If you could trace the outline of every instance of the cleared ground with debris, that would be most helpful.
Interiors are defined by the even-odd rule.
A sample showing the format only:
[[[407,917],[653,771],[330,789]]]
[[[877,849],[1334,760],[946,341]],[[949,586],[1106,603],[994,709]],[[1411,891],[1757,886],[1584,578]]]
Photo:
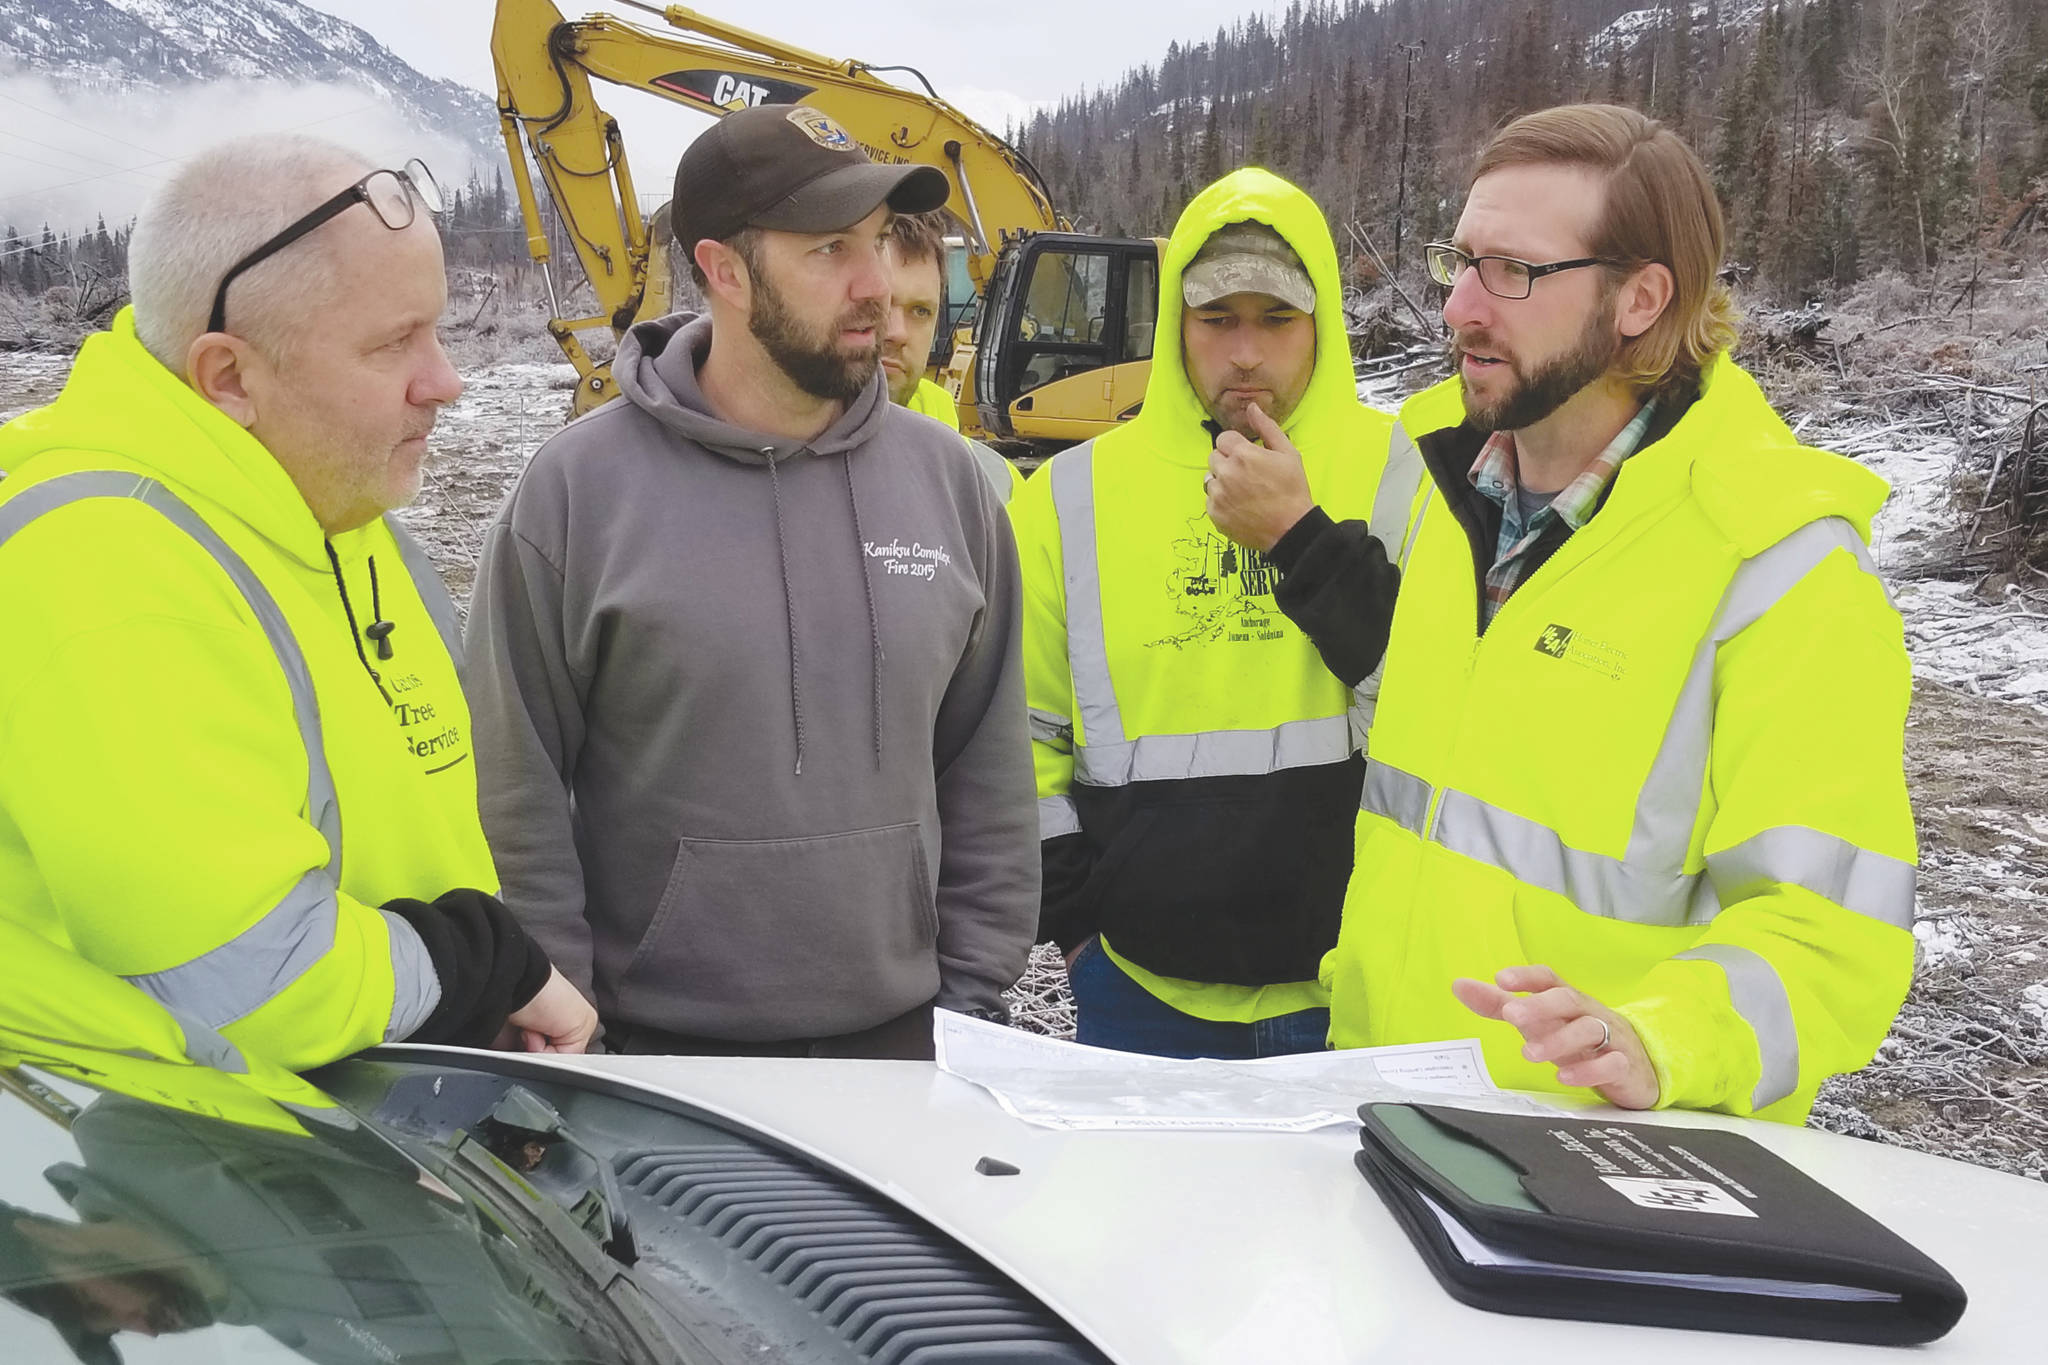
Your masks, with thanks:
[[[2048,274],[2037,272],[1987,295],[1974,316],[1945,315],[1924,291],[1881,279],[1841,301],[1816,339],[1756,349],[1749,359],[1804,441],[1857,456],[1894,482],[1894,495],[1875,531],[1876,552],[1905,615],[1917,682],[1906,745],[1923,861],[1918,912],[1919,969],[1906,1007],[1872,1067],[1828,1086],[1815,1113],[1815,1125],[2042,1178],[2048,1171],[2048,572],[2004,563],[1983,510],[1998,450],[2018,440],[2016,428],[2048,374]],[[403,517],[428,545],[460,600],[467,600],[476,550],[502,499],[535,447],[564,421],[574,373],[538,347],[496,338],[457,346],[469,390],[440,419],[423,496]],[[1070,1035],[1073,1016],[1057,954],[1042,946],[1012,999],[1020,1023],[1040,1031]],[[0,421],[49,400],[61,385],[68,356],[22,351],[0,355]],[[1783,322],[1760,317],[1759,332]]]

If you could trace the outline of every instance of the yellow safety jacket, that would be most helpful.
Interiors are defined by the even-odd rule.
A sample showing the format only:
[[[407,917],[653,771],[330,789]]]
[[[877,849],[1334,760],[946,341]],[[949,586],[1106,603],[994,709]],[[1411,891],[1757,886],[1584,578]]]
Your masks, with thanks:
[[[190,390],[141,347],[126,309],[110,331],[88,338],[58,401],[0,429],[0,601],[7,603],[7,646],[0,654],[0,918],[127,980],[179,1018],[297,1070],[412,1031],[434,1007],[437,981],[419,935],[381,904],[498,884],[479,821],[468,717],[451,651],[459,637],[453,609],[425,557],[385,519],[328,540],[283,468],[250,434]],[[377,615],[394,624],[389,660],[362,633]]]
[[[1000,501],[1007,505],[1024,482],[1024,476],[1015,464],[984,443],[970,438],[963,438]],[[935,419],[956,431],[960,430],[958,409],[952,397],[940,386],[928,379],[921,379],[905,406],[910,410]]]
[[[908,409],[939,421],[956,431],[961,430],[956,401],[940,386],[928,378],[921,378],[906,405]]]
[[[1824,1079],[1867,1063],[1901,1004],[1911,976],[1916,848],[1901,758],[1911,678],[1900,623],[1865,547],[1886,484],[1849,460],[1798,445],[1748,374],[1722,356],[1675,427],[1624,462],[1604,506],[1517,589],[1480,635],[1476,542],[1432,485],[1414,530],[1380,688],[1341,940],[1325,961],[1335,1047],[1479,1036],[1496,1080],[1508,1087],[1557,1090],[1555,1067],[1523,1061],[1515,1029],[1468,1013],[1450,993],[1454,977],[1488,978],[1506,965],[1543,964],[1627,1018],[1644,1041],[1661,1085],[1661,1104],[1802,1121]],[[1401,413],[1445,487],[1476,448],[1453,380],[1415,397]]]
[[[179,1019],[135,987],[12,922],[0,918],[0,951],[7,965],[7,988],[0,992],[0,1071],[26,1066],[169,1107],[279,1132],[303,1133],[302,1121],[345,1127],[354,1121],[322,1091],[259,1055],[247,1053],[197,1022]],[[15,1085],[30,1086],[30,1077],[16,1077]]]
[[[1011,507],[1024,580],[1026,685],[1048,865],[1044,933],[1072,942],[1098,929],[1117,963],[1166,1003],[1199,1017],[1244,1022],[1324,1003],[1314,966],[1332,938],[1347,868],[1351,795],[1357,788],[1351,690],[1327,669],[1312,642],[1275,604],[1278,570],[1266,555],[1234,546],[1207,520],[1203,484],[1214,440],[1180,358],[1183,270],[1202,243],[1227,224],[1255,219],[1279,230],[1305,263],[1318,289],[1316,371],[1284,430],[1303,456],[1313,497],[1332,518],[1399,524],[1421,476],[1418,463],[1378,509],[1392,420],[1357,401],[1334,248],[1321,212],[1304,192],[1263,170],[1240,170],[1203,191],[1185,211],[1161,260],[1157,353],[1141,414],[1120,428],[1059,455],[1027,481]],[[1080,834],[1086,866],[1070,876],[1053,866],[1051,842]]]

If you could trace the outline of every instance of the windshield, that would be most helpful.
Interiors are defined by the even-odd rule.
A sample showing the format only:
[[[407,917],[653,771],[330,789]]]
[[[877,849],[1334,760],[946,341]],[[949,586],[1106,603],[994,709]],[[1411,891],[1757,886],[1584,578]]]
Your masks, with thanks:
[[[649,1315],[622,1267],[543,1200],[487,1196],[476,1170],[504,1169],[486,1158],[435,1172],[341,1109],[291,1111],[257,1102],[230,1116],[212,1095],[185,1104],[104,1091],[67,1074],[27,1064],[0,1070],[0,1334],[9,1362],[213,1362],[223,1360],[560,1362],[686,1359]]]
[[[1101,1362],[1073,1329],[980,1257],[882,1195],[726,1121],[612,1080],[501,1055],[411,1048],[369,1054],[302,1077],[262,1069],[246,1075],[21,1042],[17,1066],[0,1050],[0,1338],[7,1363],[285,1361],[522,1365],[556,1362],[854,1365],[879,1359]]]

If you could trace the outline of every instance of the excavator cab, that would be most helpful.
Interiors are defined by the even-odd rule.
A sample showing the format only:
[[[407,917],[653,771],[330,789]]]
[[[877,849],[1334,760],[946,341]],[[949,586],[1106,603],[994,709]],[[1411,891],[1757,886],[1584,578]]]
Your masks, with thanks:
[[[540,267],[550,298],[550,330],[579,374],[574,412],[587,412],[618,393],[609,368],[582,346],[577,333],[624,330],[671,307],[666,221],[643,221],[618,124],[594,99],[593,80],[634,89],[715,117],[763,104],[806,104],[837,120],[873,161],[934,166],[947,173],[963,235],[948,251],[947,312],[931,359],[969,434],[1043,451],[1089,439],[1138,410],[1148,374],[1157,301],[1158,242],[1077,235],[1054,208],[1042,179],[1018,151],[943,99],[913,70],[829,58],[684,8],[619,0],[662,21],[666,31],[649,31],[610,13],[567,21],[553,0],[497,0],[492,42],[500,119],[530,256]],[[575,255],[596,307],[570,317],[571,291],[550,266],[558,244]],[[886,81],[884,71],[909,74],[924,90]],[[540,211],[542,192],[555,209],[553,230]]]
[[[974,405],[980,426],[995,438],[1054,447],[1087,440],[1137,412],[1149,375],[1157,313],[1159,244],[1153,239],[1114,239],[1064,232],[1038,232],[1014,241],[1004,249],[986,290],[975,329]]]

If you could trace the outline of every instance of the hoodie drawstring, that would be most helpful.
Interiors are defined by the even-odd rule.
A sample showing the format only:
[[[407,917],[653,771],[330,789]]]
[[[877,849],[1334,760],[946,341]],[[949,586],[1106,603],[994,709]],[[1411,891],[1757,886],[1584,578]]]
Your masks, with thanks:
[[[787,556],[786,528],[780,496],[777,461],[772,451],[764,451],[769,472],[790,659],[791,703],[796,749],[795,775],[801,775],[806,744],[806,732],[801,696],[801,666],[793,593]],[[880,641],[878,611],[865,553],[866,541],[849,460],[841,456],[854,530],[857,566],[864,591],[870,630],[871,660],[871,729],[873,756],[877,771],[882,767],[882,666],[885,655]]]
[[[880,771],[882,764],[881,672],[884,655],[879,636],[878,614],[864,548],[867,543],[862,527],[849,456],[841,456],[841,463],[844,471],[855,534],[857,564],[864,589],[871,634],[871,704],[873,747],[876,770]]]
[[[801,678],[799,650],[790,577],[787,559],[785,527],[776,468],[777,462],[772,449],[765,452],[770,479],[779,562],[785,606],[790,661],[791,701],[795,735],[795,775],[801,775],[805,748],[805,728],[801,700]]]
[[[325,547],[350,630],[351,638],[359,658],[368,675],[389,706],[393,698],[383,685],[380,675],[372,665],[363,646],[363,633],[358,629],[338,555],[331,543],[326,541]],[[377,616],[371,627],[371,637],[379,646],[380,658],[391,658],[391,649],[388,640],[392,627],[391,623],[382,620],[373,556],[370,561],[373,613]]]

